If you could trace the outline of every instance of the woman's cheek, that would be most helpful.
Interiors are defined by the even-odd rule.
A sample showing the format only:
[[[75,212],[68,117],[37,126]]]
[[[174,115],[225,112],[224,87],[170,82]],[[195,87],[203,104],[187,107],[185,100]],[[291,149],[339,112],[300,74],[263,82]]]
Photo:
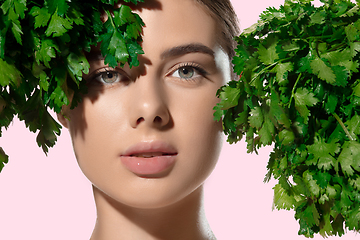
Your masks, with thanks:
[[[222,123],[213,120],[213,108],[218,101],[218,100],[215,96],[216,89],[208,90],[207,91],[195,93],[192,98],[188,98],[188,102],[184,104],[184,109],[181,111],[176,111],[183,113],[178,115],[178,120],[182,123],[178,127],[182,130],[178,133],[184,136],[179,136],[179,140],[181,139],[187,154],[191,155],[191,163],[187,166],[193,166],[195,171],[198,171],[197,176],[200,176],[204,180],[211,172],[215,166],[222,146]]]
[[[112,138],[110,128],[113,124],[105,117],[104,113],[108,111],[106,108],[99,106],[100,102],[92,102],[89,98],[84,98],[81,104],[71,112],[70,123],[70,131],[72,138],[74,150],[80,167],[85,174],[86,175],[91,174],[91,171],[98,169],[94,174],[100,172],[101,164],[102,160],[110,157],[110,153],[114,150],[111,141],[108,141]],[[105,164],[103,164],[104,168]]]

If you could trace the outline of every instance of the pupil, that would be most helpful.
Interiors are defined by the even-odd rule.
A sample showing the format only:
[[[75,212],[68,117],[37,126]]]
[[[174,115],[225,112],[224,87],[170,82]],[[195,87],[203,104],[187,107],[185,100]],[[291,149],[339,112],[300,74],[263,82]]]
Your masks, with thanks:
[[[118,80],[118,76],[116,72],[111,72],[111,71],[109,72],[104,72],[102,75],[102,80],[106,83],[113,83],[117,81]]]
[[[107,72],[107,77],[109,78],[113,78],[113,74],[111,72]]]
[[[193,68],[185,67],[181,69],[180,73],[180,77],[185,78],[191,78],[194,74],[194,70]]]

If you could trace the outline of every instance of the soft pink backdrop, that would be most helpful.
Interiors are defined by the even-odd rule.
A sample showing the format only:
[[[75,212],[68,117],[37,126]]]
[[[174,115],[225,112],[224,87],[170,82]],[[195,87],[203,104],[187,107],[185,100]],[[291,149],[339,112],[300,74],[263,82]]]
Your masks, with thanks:
[[[0,174],[0,240],[7,240],[38,240],[89,239],[94,225],[96,214],[89,181],[85,178],[78,167],[72,149],[71,142],[68,132],[64,130],[56,145],[46,157],[35,142],[36,135],[31,133],[25,128],[23,123],[15,120],[9,129],[3,133],[0,144],[10,156],[10,161]],[[246,144],[242,142],[235,145],[224,144],[223,150],[217,167],[206,183],[205,202],[206,212],[211,226],[219,240],[262,239],[275,239],[279,240],[306,239],[297,235],[298,229],[298,224],[294,218],[292,212],[272,210],[272,204],[274,180],[266,184],[262,182],[266,169],[267,159],[271,148],[266,148],[259,151],[259,155],[251,154],[246,154]],[[279,6],[284,0],[256,0],[248,1],[232,0],[239,17],[242,30],[258,20],[257,16],[268,6]],[[347,240],[354,240],[360,238],[357,234],[350,232],[340,239]],[[323,239],[320,235],[313,239]]]

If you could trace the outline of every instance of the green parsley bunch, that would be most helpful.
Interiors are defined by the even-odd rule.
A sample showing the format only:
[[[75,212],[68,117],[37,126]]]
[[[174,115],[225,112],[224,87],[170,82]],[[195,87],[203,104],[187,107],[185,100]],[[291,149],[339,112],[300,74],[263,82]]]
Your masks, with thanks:
[[[86,86],[81,76],[89,72],[89,65],[84,52],[89,52],[92,47],[96,47],[101,41],[100,50],[105,59],[105,63],[112,67],[128,63],[130,67],[139,65],[137,55],[143,53],[139,44],[143,23],[139,16],[131,11],[130,7],[123,5],[118,8],[113,8],[117,1],[111,0],[4,0],[0,0],[0,11],[0,136],[3,127],[7,128],[15,115],[24,122],[31,132],[38,132],[36,140],[46,154],[49,147],[54,145],[60,132],[61,126],[49,115],[48,108],[52,109],[59,113],[62,106],[72,104],[73,108],[81,99],[81,94],[86,92]],[[0,171],[8,161],[8,157],[0,146]],[[101,22],[101,16],[107,14],[107,22]],[[124,0],[136,4],[144,0]]]
[[[220,120],[222,116],[224,129],[230,143],[238,142],[245,133],[248,152],[252,152],[265,145],[273,145],[267,166],[268,172],[264,181],[268,181],[272,176],[279,181],[274,188],[274,207],[278,209],[295,209],[295,217],[300,223],[299,235],[311,237],[317,232],[323,236],[344,235],[344,229],[360,231],[360,75],[359,70],[360,52],[360,19],[359,0],[356,4],[346,0],[319,0],[324,4],[317,8],[312,5],[310,0],[286,0],[283,6],[278,9],[271,7],[262,13],[258,22],[246,30],[236,39],[239,44],[236,50],[237,54],[233,61],[235,72],[241,76],[239,81],[232,81],[218,92],[221,101],[215,108],[215,119]]]

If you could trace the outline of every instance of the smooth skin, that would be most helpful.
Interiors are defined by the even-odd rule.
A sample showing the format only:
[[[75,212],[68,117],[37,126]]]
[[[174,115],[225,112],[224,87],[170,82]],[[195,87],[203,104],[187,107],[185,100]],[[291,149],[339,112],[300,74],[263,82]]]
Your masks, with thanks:
[[[153,1],[147,0],[145,5],[136,7],[138,13],[146,24],[143,30],[143,39],[142,46],[145,53],[139,57],[140,65],[134,68],[127,67],[112,69],[106,66],[96,50],[88,57],[91,66],[89,75],[85,76],[89,86],[89,92],[78,107],[73,110],[65,108],[63,114],[58,116],[62,124],[69,129],[78,163],[83,172],[92,183],[98,216],[91,240],[153,240],[157,239],[170,240],[216,239],[207,223],[203,208],[203,184],[214,168],[218,159],[222,143],[222,124],[213,120],[213,108],[219,100],[216,96],[217,89],[230,79],[230,60],[218,43],[218,32],[216,23],[203,7],[191,0],[165,0]],[[156,175],[142,176],[129,171],[121,162],[121,155],[130,147],[141,142],[150,143],[158,141],[171,145],[177,151],[176,160],[172,167]]]

